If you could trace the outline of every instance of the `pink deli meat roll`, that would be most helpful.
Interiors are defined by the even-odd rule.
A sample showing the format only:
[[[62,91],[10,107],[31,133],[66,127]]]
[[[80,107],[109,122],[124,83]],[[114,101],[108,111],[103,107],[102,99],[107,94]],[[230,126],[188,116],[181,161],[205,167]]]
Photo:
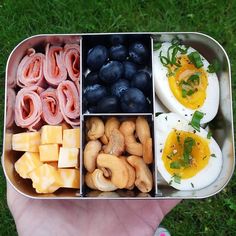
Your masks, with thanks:
[[[12,88],[8,88],[7,91],[7,105],[6,109],[7,107],[6,120],[6,127],[9,128],[13,125],[14,121],[14,114],[15,100],[16,96],[15,92]]]
[[[59,105],[59,101],[57,96],[56,89],[50,88],[48,88],[48,89],[41,93],[40,96],[42,103],[42,110],[43,108],[42,116],[43,120],[47,123],[51,125],[56,125],[62,122],[63,118]]]
[[[44,87],[46,86],[46,82],[44,79],[43,66],[45,62],[45,55],[41,53],[35,53],[35,49],[31,48],[27,50],[27,55],[23,58],[18,66],[17,71],[17,85],[21,87],[23,87],[27,86],[27,87],[35,85],[39,86]]]
[[[47,82],[51,85],[55,87],[57,87],[62,81],[66,80],[67,76],[67,72],[66,68],[64,64],[63,57],[63,48],[59,46],[51,46],[51,48],[49,44],[47,44],[46,49],[46,57],[44,67],[44,75]]]
[[[65,65],[70,78],[74,81],[79,81],[80,73],[80,46],[77,44],[66,44],[64,47],[64,63]]]
[[[21,127],[23,128],[27,128],[31,131],[34,131],[40,127],[41,123],[42,107],[42,103],[39,95],[43,90],[37,86],[32,86],[30,87],[26,87],[22,89],[17,93],[15,105],[15,119],[16,125]]]
[[[57,93],[59,101],[61,112],[66,122],[73,126],[78,126],[80,122],[80,114],[79,97],[79,93],[75,85],[72,81],[66,80],[68,81],[64,81],[59,85],[57,89]]]

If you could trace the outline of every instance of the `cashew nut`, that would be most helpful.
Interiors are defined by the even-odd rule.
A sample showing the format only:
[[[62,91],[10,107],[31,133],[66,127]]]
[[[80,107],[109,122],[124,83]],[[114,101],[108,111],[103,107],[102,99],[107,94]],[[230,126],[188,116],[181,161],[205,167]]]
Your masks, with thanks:
[[[91,189],[97,190],[96,186],[94,185],[92,177],[92,173],[88,172],[87,172],[85,176],[85,182],[87,186]]]
[[[135,184],[138,189],[142,192],[147,192],[151,191],[153,185],[153,181],[152,174],[148,167],[145,163],[141,157],[135,156],[130,156],[126,159],[129,163],[131,165],[135,168],[136,176]]]
[[[138,143],[134,135],[135,127],[135,123],[132,121],[123,121],[121,125],[119,131],[124,135],[125,141],[125,147],[127,152],[133,155],[142,156],[143,154],[143,147],[141,143]]]
[[[153,161],[153,157],[152,142],[152,138],[147,138],[147,139],[143,145],[143,159],[146,164],[151,164]]]
[[[146,119],[144,117],[140,116],[138,118],[137,116],[136,123],[136,131],[138,138],[143,145],[145,143],[147,139],[151,137],[149,124],[148,123]]]
[[[92,140],[87,143],[84,150],[84,165],[87,171],[92,172],[95,170],[96,166],[96,159],[102,146],[101,145],[100,141],[96,140]]]
[[[107,136],[104,134],[100,139],[103,144],[107,145],[109,141],[108,140]]]
[[[125,188],[130,189],[128,190],[132,190],[134,188],[135,178],[135,171],[133,167],[129,164],[126,157],[122,156],[120,158],[126,166],[127,170],[128,170],[129,178],[128,182]]]
[[[88,130],[88,138],[91,140],[95,140],[103,136],[104,134],[104,124],[102,120],[100,118],[96,117],[92,117],[86,122],[86,126]]]
[[[125,143],[123,134],[117,129],[113,129],[110,135],[109,140],[108,146],[107,144],[104,149],[103,149],[105,153],[110,154],[117,156],[121,155],[124,152],[125,148]]]
[[[117,189],[117,187],[110,181],[112,180],[106,179],[103,175],[103,171],[99,169],[95,169],[93,173],[92,174],[92,179],[94,184],[98,190],[103,191],[113,191]]]
[[[111,172],[111,182],[118,188],[125,188],[127,185],[129,178],[128,170],[122,160],[116,156],[108,154],[99,154],[97,157],[97,164],[98,166],[108,168]]]
[[[119,129],[120,123],[118,119],[114,117],[110,117],[110,119],[109,117],[105,124],[105,134],[108,139],[109,139],[111,134],[114,129]]]
[[[98,166],[99,169],[103,171],[103,175],[107,178],[110,178],[112,173],[111,172],[110,170],[103,167],[100,167]]]

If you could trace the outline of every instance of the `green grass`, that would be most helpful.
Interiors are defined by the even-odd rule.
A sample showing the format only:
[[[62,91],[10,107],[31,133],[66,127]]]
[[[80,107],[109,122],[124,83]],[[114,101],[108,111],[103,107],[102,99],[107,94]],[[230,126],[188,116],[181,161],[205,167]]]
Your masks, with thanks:
[[[6,61],[9,54],[15,45],[25,38],[34,34],[47,33],[68,33],[91,32],[162,31],[196,31],[205,33],[213,37],[223,45],[227,52],[231,60],[233,84],[233,91],[235,91],[236,77],[236,1],[216,1],[212,0],[180,1],[159,1],[129,0],[121,2],[113,0],[101,1],[92,1],[88,0],[79,2],[71,0],[63,1],[58,0],[44,1],[36,0],[32,1],[28,0],[19,1],[9,0],[4,1],[0,0],[0,111],[1,121],[3,120],[4,98],[4,77]],[[222,192],[215,196],[204,200],[185,200],[174,209],[165,219],[162,224],[168,228],[173,235],[236,235],[236,177],[235,175],[228,185]],[[12,235],[16,234],[14,224],[6,204],[5,183],[5,179],[0,168],[0,235]],[[235,101],[236,97],[235,92],[232,99]],[[234,102],[234,111],[236,111],[236,103]],[[0,129],[2,130],[2,122],[0,122]]]

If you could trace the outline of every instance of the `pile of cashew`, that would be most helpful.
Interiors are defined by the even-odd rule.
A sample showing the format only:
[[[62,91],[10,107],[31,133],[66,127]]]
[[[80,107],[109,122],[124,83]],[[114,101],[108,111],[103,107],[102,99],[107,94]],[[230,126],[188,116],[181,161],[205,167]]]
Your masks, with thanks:
[[[136,186],[142,193],[146,193],[152,191],[153,181],[152,174],[147,164],[153,163],[152,141],[150,129],[148,122],[144,117],[139,116],[135,119],[127,119],[121,122],[116,117],[109,117],[104,124],[103,120],[98,117],[92,117],[86,120],[86,132],[87,142],[84,149],[83,156],[84,167],[87,171],[85,178],[85,183],[90,189],[110,192],[119,189],[126,189],[131,190]]]

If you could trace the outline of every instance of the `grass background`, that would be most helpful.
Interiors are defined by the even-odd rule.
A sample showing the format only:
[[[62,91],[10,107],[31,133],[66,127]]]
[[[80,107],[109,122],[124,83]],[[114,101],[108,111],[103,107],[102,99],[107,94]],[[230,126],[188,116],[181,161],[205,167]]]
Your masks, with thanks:
[[[206,0],[202,1],[198,0],[193,1],[189,0],[176,1],[166,0],[155,1],[133,0],[121,1],[115,0],[99,1],[93,0],[79,1],[67,0],[63,1],[57,0],[46,1],[34,0],[35,1],[25,0],[20,1],[8,0],[4,1],[0,0],[0,118],[0,130],[3,130],[4,90],[4,75],[7,58],[15,45],[25,38],[34,34],[47,33],[63,33],[96,32],[169,31],[196,31],[208,34],[220,42],[226,50],[231,60],[233,85],[233,91],[235,91],[236,79],[236,0],[222,1]],[[236,235],[236,175],[234,174],[233,178],[224,190],[216,196],[203,200],[185,200],[174,209],[165,219],[161,224],[168,228],[172,235]],[[6,202],[5,179],[3,175],[2,168],[0,168],[0,235],[15,235],[16,233],[14,222],[8,210]],[[233,98],[234,102],[236,98],[234,92]],[[234,113],[236,108],[234,103]]]

